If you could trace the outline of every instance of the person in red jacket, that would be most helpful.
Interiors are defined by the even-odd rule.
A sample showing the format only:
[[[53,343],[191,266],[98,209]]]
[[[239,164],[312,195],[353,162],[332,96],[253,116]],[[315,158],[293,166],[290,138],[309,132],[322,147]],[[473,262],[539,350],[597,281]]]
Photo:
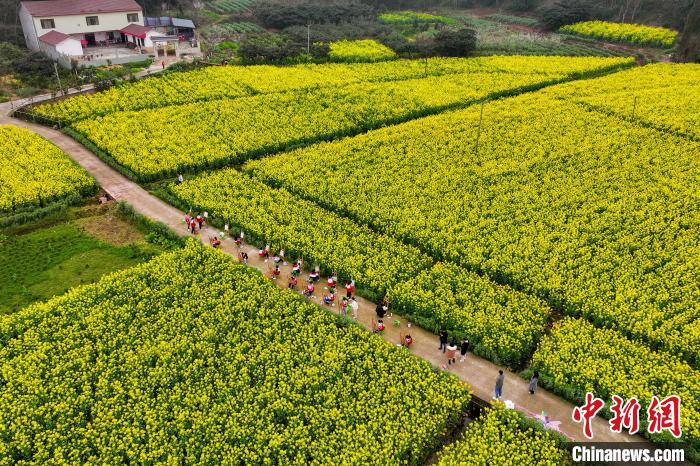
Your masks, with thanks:
[[[315,286],[313,282],[310,281],[307,286],[305,291],[303,293],[305,296],[310,297],[314,294],[315,290]]]
[[[354,291],[355,286],[354,285],[354,280],[350,280],[352,281],[346,282],[345,286],[346,290],[346,294],[347,298],[352,298],[352,295]]]

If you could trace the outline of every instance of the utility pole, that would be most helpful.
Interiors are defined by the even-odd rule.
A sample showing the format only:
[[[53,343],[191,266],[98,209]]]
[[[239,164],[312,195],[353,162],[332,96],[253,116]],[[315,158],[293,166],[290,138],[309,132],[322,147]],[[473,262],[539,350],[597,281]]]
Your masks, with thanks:
[[[61,83],[59,74],[58,69],[57,62],[53,62],[55,73],[57,80],[60,92],[63,94],[62,84]]]
[[[632,119],[636,118],[635,117],[636,108],[637,104],[637,97],[635,94],[634,99],[632,113]]]
[[[310,20],[307,24],[307,55],[310,55]]]

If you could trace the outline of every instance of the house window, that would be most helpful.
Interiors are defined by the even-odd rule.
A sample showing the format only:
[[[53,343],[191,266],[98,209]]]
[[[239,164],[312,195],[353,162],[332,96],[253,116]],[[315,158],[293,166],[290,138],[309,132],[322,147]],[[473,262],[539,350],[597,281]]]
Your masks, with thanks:
[[[55,28],[55,24],[54,19],[42,19],[41,21],[41,25],[42,29],[53,29]]]
[[[99,25],[99,23],[98,16],[90,16],[86,17],[86,22],[88,26],[94,26]]]
[[[127,21],[130,23],[138,23],[139,21],[139,17],[138,13],[131,13],[127,14]]]

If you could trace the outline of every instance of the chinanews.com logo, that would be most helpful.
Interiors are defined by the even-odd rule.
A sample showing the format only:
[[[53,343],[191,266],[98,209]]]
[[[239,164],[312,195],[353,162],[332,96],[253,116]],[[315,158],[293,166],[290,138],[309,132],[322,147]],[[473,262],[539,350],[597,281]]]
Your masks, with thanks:
[[[580,464],[613,464],[620,465],[651,464],[666,465],[685,464],[685,445],[677,442],[660,443],[638,442],[589,442],[573,442],[568,445],[573,461]],[[682,435],[680,412],[681,398],[675,394],[661,400],[656,396],[652,396],[648,403],[645,415],[647,433],[652,434],[668,433],[678,440]],[[640,432],[640,420],[642,409],[640,401],[635,397],[625,400],[621,396],[613,395],[609,409],[611,416],[607,424],[611,432],[620,433],[625,429],[632,435]],[[584,405],[575,407],[572,413],[573,421],[582,425],[583,435],[590,440],[594,439],[593,419],[605,406],[605,402],[591,393],[586,393]]]

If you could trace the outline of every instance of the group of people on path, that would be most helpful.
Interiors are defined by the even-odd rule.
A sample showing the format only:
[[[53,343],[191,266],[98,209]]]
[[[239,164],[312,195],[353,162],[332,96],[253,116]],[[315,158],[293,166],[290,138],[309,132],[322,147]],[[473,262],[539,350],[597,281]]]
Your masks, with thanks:
[[[338,305],[340,314],[347,317],[349,313],[354,320],[358,318],[359,304],[354,296],[355,288],[355,282],[351,279],[344,283],[345,293]],[[281,274],[281,266],[287,265],[284,249],[273,255],[269,242],[265,247],[258,250],[258,257],[266,262],[271,259],[273,263],[268,272],[269,278],[276,280]],[[333,271],[326,281],[325,292],[321,299],[322,304],[332,307],[336,306],[339,284],[337,271]],[[317,285],[321,280],[321,275],[318,265],[310,271],[304,287],[300,292],[308,298],[314,299]],[[296,259],[292,265],[292,270],[287,285],[290,290],[299,291],[299,281],[303,267],[302,259]],[[247,262],[247,254],[244,261],[241,255],[246,253],[239,253],[239,257],[243,263]],[[243,236],[241,232],[241,237],[235,243],[240,246]]]
[[[442,369],[446,369],[453,364],[456,364],[456,354],[459,349],[460,355],[460,362],[464,362],[470,347],[470,342],[465,336],[458,345],[455,339],[450,341],[448,333],[446,329],[442,327],[439,333],[439,346],[438,350],[443,352],[446,357],[446,363]],[[499,370],[494,389],[494,399],[501,400],[505,379],[505,375],[503,370]],[[535,371],[528,384],[528,392],[534,396],[539,380],[539,372]]]
[[[197,233],[197,227],[201,231],[205,223],[208,216],[207,212],[199,214],[195,216],[191,216],[189,213],[185,214],[184,221],[188,230],[194,235]]]
[[[460,363],[465,361],[470,348],[470,341],[465,337],[459,343],[454,339],[450,340],[447,328],[442,327],[439,332],[439,350],[445,354],[446,362],[442,367],[446,369],[457,364],[457,350],[460,355]],[[355,287],[355,280],[348,280],[344,285],[346,293],[341,299],[339,305],[339,314],[346,317],[350,314],[351,318],[357,321],[359,308],[359,303],[354,295]],[[334,307],[337,298],[338,278],[336,270],[327,278],[325,290],[322,300],[322,304]],[[386,295],[382,302],[377,304],[375,310],[376,318],[371,321],[372,332],[381,334],[386,328],[384,320],[388,312],[388,299]],[[313,298],[316,290],[316,284],[322,279],[318,266],[309,273],[306,286],[301,292],[306,297]],[[278,253],[272,256],[273,266],[269,271],[270,278],[276,280],[281,274],[281,265],[287,265],[284,256],[285,252],[282,248]],[[302,259],[296,259],[293,264],[288,284],[288,289],[297,291],[302,270]],[[208,214],[205,212],[194,217],[187,214],[184,219],[192,233],[196,235],[196,228],[202,229]],[[494,391],[494,399],[498,400],[502,398],[505,375],[503,370],[499,370],[496,380]],[[269,243],[263,248],[258,250],[258,256],[266,262],[271,258],[271,247]],[[535,371],[528,385],[528,390],[531,395],[535,393],[539,379],[539,373]],[[400,345],[409,348],[414,341],[410,334],[400,334]],[[247,264],[248,256],[242,249],[239,253],[240,263]],[[243,231],[235,237],[235,243],[240,247],[244,237]],[[209,238],[213,247],[219,247],[221,243],[220,238]]]
[[[438,349],[443,351],[447,359],[445,368],[446,367],[456,363],[456,353],[459,348],[460,354],[460,362],[464,362],[470,346],[469,340],[465,337],[459,344],[454,339],[448,344],[449,339],[447,330],[442,326],[439,333],[439,341],[440,345]]]

